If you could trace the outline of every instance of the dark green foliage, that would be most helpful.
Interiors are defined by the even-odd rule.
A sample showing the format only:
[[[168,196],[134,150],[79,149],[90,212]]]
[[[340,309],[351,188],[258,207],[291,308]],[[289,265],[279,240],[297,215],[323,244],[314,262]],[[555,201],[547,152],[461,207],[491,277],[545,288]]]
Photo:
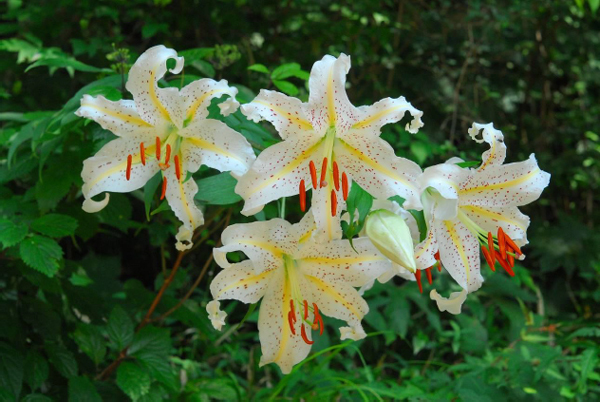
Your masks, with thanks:
[[[11,0],[3,3],[0,54],[0,401],[50,401],[269,400],[460,400],[464,401],[593,400],[600,399],[600,237],[597,228],[600,223],[600,21],[598,0],[453,2],[355,1],[139,0],[100,2],[53,0],[43,2]],[[233,191],[236,181],[231,175],[203,168],[193,176],[201,190],[195,199],[205,208],[206,227],[199,228],[195,249],[187,255],[149,320],[145,316],[177,257],[173,244],[178,220],[159,198],[160,176],[132,194],[112,194],[109,206],[97,215],[81,211],[81,163],[115,136],[74,114],[82,94],[102,95],[111,100],[130,97],[123,87],[129,67],[144,49],[163,42],[185,57],[184,75],[167,76],[162,85],[180,87],[200,77],[224,78],[239,89],[238,100],[248,103],[262,87],[307,99],[308,70],[324,54],[348,53],[352,58],[348,94],[356,106],[402,95],[424,112],[425,127],[416,136],[405,132],[402,124],[384,126],[383,136],[399,154],[426,166],[460,155],[472,167],[484,149],[468,139],[467,130],[473,121],[492,122],[505,133],[509,163],[535,153],[541,167],[553,176],[540,201],[522,210],[532,218],[526,260],[515,266],[516,278],[486,271],[483,289],[470,296],[460,317],[441,312],[414,284],[395,279],[364,294],[371,308],[364,321],[369,337],[359,342],[339,341],[338,321],[327,319],[325,335],[316,339],[312,354],[285,377],[274,364],[259,368],[260,350],[256,328],[258,313],[235,301],[226,305],[228,326],[221,332],[213,331],[205,311],[210,281],[219,270],[208,258],[226,224],[254,220],[240,215],[241,200]],[[214,102],[210,113],[244,135],[258,152],[279,140],[271,127],[246,120],[239,111],[223,119]],[[359,233],[372,199],[355,185],[347,207],[353,219],[344,227],[347,236]],[[300,220],[297,198],[289,198],[286,207],[288,220]],[[454,290],[447,275],[434,273],[436,289]],[[267,220],[279,214],[274,202],[256,217]]]

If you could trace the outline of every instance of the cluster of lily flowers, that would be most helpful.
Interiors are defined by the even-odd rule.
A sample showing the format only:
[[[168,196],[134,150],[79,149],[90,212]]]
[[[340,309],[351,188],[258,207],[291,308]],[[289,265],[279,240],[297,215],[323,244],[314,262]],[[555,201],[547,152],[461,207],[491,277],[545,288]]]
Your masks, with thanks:
[[[468,168],[459,157],[422,170],[415,162],[396,156],[392,147],[380,137],[382,125],[399,122],[407,113],[411,118],[405,129],[414,134],[423,126],[422,113],[403,97],[383,99],[371,106],[354,107],[346,95],[345,83],[351,58],[343,54],[336,58],[328,55],[313,65],[309,80],[309,98],[307,103],[275,91],[262,90],[254,100],[241,106],[236,100],[237,90],[224,80],[200,79],[180,89],[157,86],[166,73],[168,59],[176,60],[170,73],[181,73],[184,60],[174,50],[158,45],[144,52],[131,68],[126,86],[134,100],[110,101],[101,96],[83,96],[77,115],[92,119],[118,136],[83,164],[83,210],[96,213],[109,203],[109,195],[98,201],[91,198],[103,192],[128,192],[140,188],[159,171],[163,177],[162,194],[182,224],[176,235],[178,251],[191,248],[193,231],[203,224],[203,214],[193,201],[198,188],[191,175],[203,164],[232,174],[238,181],[235,191],[245,200],[242,214],[249,216],[258,213],[268,202],[298,195],[303,218],[294,224],[280,218],[228,226],[222,233],[222,246],[213,250],[216,263],[223,268],[210,285],[213,299],[206,308],[216,330],[224,326],[226,313],[220,310],[220,300],[235,299],[245,303],[261,302],[258,325],[262,353],[260,364],[276,363],[285,374],[309,354],[314,333],[324,334],[324,315],[345,321],[348,325],[340,328],[341,339],[359,340],[367,336],[360,323],[369,308],[362,295],[376,281],[385,282],[396,276],[416,281],[422,293],[422,270],[432,285],[432,269],[445,269],[463,290],[443,298],[435,289],[429,294],[441,311],[458,314],[468,294],[481,288],[481,253],[493,271],[497,262],[512,277],[515,259],[522,260],[529,219],[517,208],[536,200],[549,182],[550,175],[539,168],[533,153],[526,161],[504,164],[506,149],[502,133],[490,124],[474,124],[468,133],[475,142],[489,144],[478,168]],[[208,118],[208,108],[213,98],[228,97],[218,105],[223,116],[239,109],[249,120],[271,122],[282,140],[257,155],[244,137],[220,121]],[[376,199],[358,239],[343,239],[341,222],[350,218],[344,209],[353,180]],[[422,210],[427,224],[424,240],[409,209]],[[243,252],[248,259],[231,264],[227,253]],[[397,196],[404,200],[403,206],[388,199]]]

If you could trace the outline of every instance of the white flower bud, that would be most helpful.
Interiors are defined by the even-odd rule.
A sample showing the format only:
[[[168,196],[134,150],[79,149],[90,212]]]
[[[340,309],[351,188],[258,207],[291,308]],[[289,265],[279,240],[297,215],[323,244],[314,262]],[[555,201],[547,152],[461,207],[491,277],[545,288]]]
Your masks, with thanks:
[[[390,260],[413,273],[417,271],[416,263],[414,255],[414,247],[412,237],[408,226],[402,217],[384,209],[380,209],[372,212],[368,215],[365,225],[365,233],[377,249]]]

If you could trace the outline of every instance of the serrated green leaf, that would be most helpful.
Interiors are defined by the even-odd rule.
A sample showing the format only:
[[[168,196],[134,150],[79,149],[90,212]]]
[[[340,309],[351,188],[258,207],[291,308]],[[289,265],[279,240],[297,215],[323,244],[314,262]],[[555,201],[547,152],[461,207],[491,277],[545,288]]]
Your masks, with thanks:
[[[151,375],[151,377],[167,387],[172,391],[177,391],[179,387],[179,380],[175,371],[171,366],[167,358],[162,355],[150,354],[141,354],[138,358],[139,362],[146,368]]]
[[[15,223],[11,221],[4,219],[0,219],[0,242],[2,242],[4,248],[11,247],[19,243],[24,239],[28,232],[28,229],[26,225],[22,223]]]
[[[81,350],[97,365],[101,362],[106,354],[106,349],[105,342],[99,329],[93,325],[80,323],[77,327],[72,336],[75,341]]]
[[[120,389],[128,395],[131,399],[135,401],[149,392],[151,381],[150,377],[146,370],[145,370],[138,365],[132,362],[123,362],[117,370],[116,382]]]
[[[127,346],[133,341],[134,335],[134,325],[132,321],[125,311],[120,306],[116,306],[112,311],[110,315],[106,329],[109,337],[112,342],[114,342],[118,350],[121,350]]]
[[[47,236],[57,238],[73,235],[78,225],[77,220],[67,215],[57,214],[47,214],[35,220],[31,224],[31,228],[36,231]]]
[[[7,344],[0,342],[0,388],[4,388],[14,395],[14,399],[18,400],[22,387],[24,370],[23,357],[17,350]]]
[[[298,88],[293,84],[287,81],[281,80],[273,80],[273,84],[279,89],[286,94],[292,96],[296,96],[299,92]]]
[[[101,398],[93,384],[89,378],[80,376],[81,377],[73,377],[69,379],[68,390],[69,398],[69,402],[102,402]]]
[[[297,63],[287,63],[275,68],[271,74],[271,78],[273,81],[282,80],[294,76],[296,72],[301,70],[301,66]]]
[[[128,351],[130,355],[137,356],[141,356],[145,354],[152,354],[164,356],[167,356],[171,346],[171,342],[168,330],[156,328],[151,326],[146,326],[135,335],[131,346]]]
[[[268,68],[262,64],[254,64],[246,68],[249,70],[267,74],[270,74],[270,72]]]
[[[62,258],[63,253],[62,249],[57,242],[49,238],[37,235],[31,237],[26,239],[20,243],[20,255],[23,261],[29,266],[50,277],[51,277],[59,270],[59,262]]]
[[[201,179],[197,181],[198,189],[195,199],[206,203],[210,205],[226,205],[239,202],[242,198],[234,191],[237,181],[230,173],[225,172],[217,175]]]
[[[78,374],[78,365],[72,353],[67,349],[63,346],[55,343],[47,343],[45,346],[49,359],[50,363],[54,366],[61,375],[67,378],[70,378]]]
[[[47,380],[49,373],[49,366],[46,360],[38,353],[34,351],[29,351],[26,358],[25,362],[24,375],[24,379],[31,389],[35,391],[37,389]]]

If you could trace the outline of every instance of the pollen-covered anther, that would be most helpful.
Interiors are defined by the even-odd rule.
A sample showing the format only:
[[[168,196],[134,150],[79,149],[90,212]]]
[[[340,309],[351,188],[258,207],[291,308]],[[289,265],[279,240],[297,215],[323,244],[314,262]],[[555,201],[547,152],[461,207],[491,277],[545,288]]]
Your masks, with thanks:
[[[176,176],[178,181],[182,180],[181,179],[181,167],[179,157],[179,155],[175,155],[174,157],[175,169]]]
[[[432,285],[432,275],[431,271],[432,267],[430,267],[426,269],[426,271],[427,279],[429,284]]]
[[[315,342],[310,340],[309,340],[307,336],[304,323],[303,323],[301,327],[301,334],[302,338],[306,344],[311,345]]]
[[[327,169],[328,159],[329,158],[325,157],[323,159],[321,172],[320,181],[321,187],[324,187],[323,184],[325,181]]]
[[[434,254],[434,258],[435,258],[438,265],[438,271],[441,272],[442,270],[442,266],[439,250]]]
[[[504,237],[506,245],[510,248],[516,253],[517,257],[523,254],[521,250],[517,244],[508,236],[505,234],[504,233]]]
[[[420,293],[423,293],[423,289],[421,279],[421,270],[417,269],[415,272],[415,276],[419,289]]]
[[[307,300],[305,300],[303,301],[304,311],[304,320],[307,320],[308,318],[308,304]]]
[[[331,190],[331,215],[335,217],[337,212],[337,196],[335,190]]]
[[[146,163],[145,154],[145,147],[143,142],[141,142],[140,145],[140,157],[142,165],[144,165],[144,167]]]
[[[336,191],[338,191],[340,190],[339,171],[338,165],[336,161],[334,161],[333,164],[333,183]]]
[[[167,144],[166,146],[166,150],[165,163],[167,166],[168,167],[169,165],[171,153],[171,148],[170,144]]]
[[[491,263],[490,266],[494,272],[495,268],[493,268],[494,264],[495,264],[494,251],[494,247],[493,234],[490,232],[488,232],[488,248],[489,252],[488,254],[490,258]]]
[[[503,260],[507,260],[505,235],[503,230],[500,226],[498,229],[497,235],[498,245],[500,253],[501,256]]]
[[[161,141],[159,137],[157,135],[156,140],[156,158],[159,162],[161,158]]]
[[[288,314],[288,321],[290,329],[292,333],[292,335],[295,335],[295,330],[294,326],[295,320],[295,316],[294,316],[292,311],[289,311]]]
[[[342,189],[343,197],[344,201],[346,201],[348,197],[349,191],[348,180],[347,176],[345,172],[343,172],[342,177]]]
[[[322,316],[320,315],[318,307],[316,303],[313,303],[313,305],[314,321],[312,325],[312,329],[315,330],[319,327],[319,335],[323,335],[324,327]]]
[[[495,272],[495,265],[494,267],[495,262],[489,251],[488,248],[483,245],[481,245],[482,252],[491,270]]]
[[[160,200],[163,200],[165,197],[167,186],[167,178],[165,175],[163,178],[162,189],[161,193]]]
[[[130,153],[127,157],[127,161],[126,176],[126,180],[130,181],[131,172],[132,160],[132,156]]]
[[[502,257],[499,252],[496,250],[494,251],[496,259],[500,264],[505,271],[510,275],[508,276],[514,277],[515,275],[514,271],[513,271],[508,262],[504,259]]]
[[[313,189],[317,189],[318,184],[317,180],[317,176],[316,169],[315,165],[313,161],[310,161],[309,166],[310,173],[313,187]]]
[[[306,212],[306,196],[305,181],[302,179],[300,182],[299,189],[299,193],[300,207],[302,212]]]

